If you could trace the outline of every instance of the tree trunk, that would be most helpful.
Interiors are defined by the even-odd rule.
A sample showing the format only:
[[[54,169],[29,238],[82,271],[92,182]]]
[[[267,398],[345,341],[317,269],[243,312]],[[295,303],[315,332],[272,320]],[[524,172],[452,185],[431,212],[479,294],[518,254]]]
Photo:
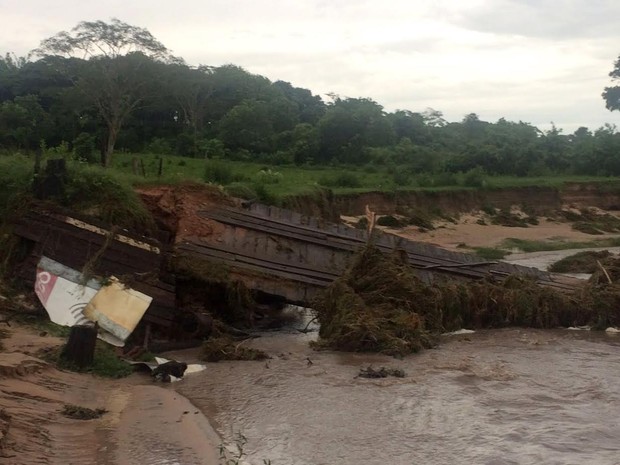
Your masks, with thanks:
[[[110,165],[113,152],[120,128],[113,124],[109,125],[107,143],[105,149],[104,157],[103,162],[103,166],[107,168]]]
[[[80,370],[92,366],[94,357],[95,346],[98,332],[97,327],[81,325],[76,325],[71,328],[68,340],[59,357]]]

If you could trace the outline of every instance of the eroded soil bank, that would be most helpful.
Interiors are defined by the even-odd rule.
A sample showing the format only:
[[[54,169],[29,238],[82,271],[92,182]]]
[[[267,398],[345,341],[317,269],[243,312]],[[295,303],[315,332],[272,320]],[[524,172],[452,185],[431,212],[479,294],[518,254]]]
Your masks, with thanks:
[[[340,215],[352,216],[364,214],[366,205],[379,214],[391,214],[403,207],[416,208],[423,211],[439,211],[452,215],[487,206],[503,209],[516,205],[540,214],[548,210],[555,210],[566,204],[571,204],[577,207],[597,207],[606,210],[620,210],[620,187],[615,183],[600,183],[568,183],[560,188],[535,186],[507,188],[469,189],[437,191],[418,191],[372,192],[340,194],[335,195],[318,192],[306,195],[294,196],[285,199],[285,206],[305,214],[327,217],[336,213]]]
[[[6,350],[0,354],[0,463],[13,465],[42,464],[64,465],[69,464],[135,465],[142,464],[219,464],[217,448],[220,440],[202,413],[169,385],[153,384],[148,375],[136,374],[121,380],[102,379],[88,374],[81,374],[58,370],[37,357],[41,350],[52,348],[62,343],[62,339],[43,334],[30,328],[12,325],[9,337],[3,340]],[[61,413],[65,405],[107,410],[100,418],[88,420],[68,418]]]

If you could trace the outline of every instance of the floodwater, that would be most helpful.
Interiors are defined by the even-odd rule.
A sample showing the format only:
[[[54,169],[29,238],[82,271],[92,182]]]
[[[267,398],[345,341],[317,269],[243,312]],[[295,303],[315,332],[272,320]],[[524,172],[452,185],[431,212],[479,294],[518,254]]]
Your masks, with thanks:
[[[439,347],[400,360],[386,356],[313,351],[307,344],[317,334],[285,333],[268,333],[253,343],[274,356],[268,362],[222,362],[209,365],[206,371],[189,376],[175,387],[211,418],[216,429],[225,441],[231,442],[239,432],[249,440],[244,447],[247,463],[262,464],[268,459],[273,464],[325,465],[500,464],[586,464],[609,465],[620,463],[620,336],[586,331],[507,329],[444,337]],[[369,366],[402,368],[407,374],[406,378],[364,379],[356,377],[360,369]]]
[[[545,251],[529,253],[516,253],[508,255],[503,261],[505,261],[513,264],[537,268],[541,270],[546,271],[550,265],[562,259],[580,252],[589,251],[595,251],[597,252],[606,250],[615,255],[620,254],[620,247],[603,247],[601,248],[570,249],[555,251]],[[567,275],[583,279],[588,279],[591,275],[583,273],[567,273]]]

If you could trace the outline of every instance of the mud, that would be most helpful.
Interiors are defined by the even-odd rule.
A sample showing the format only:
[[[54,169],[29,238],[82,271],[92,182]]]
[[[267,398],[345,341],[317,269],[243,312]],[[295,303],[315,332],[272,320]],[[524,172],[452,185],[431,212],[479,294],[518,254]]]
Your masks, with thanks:
[[[560,330],[549,331],[508,329],[446,337],[438,350],[431,350],[399,360],[384,356],[311,351],[308,346],[311,335],[291,334],[266,335],[254,343],[275,356],[268,364],[260,362],[223,362],[209,365],[208,370],[186,381],[177,388],[199,407],[213,416],[217,430],[230,442],[239,431],[247,437],[248,463],[263,464],[263,460],[299,465],[322,464],[357,465],[409,464],[450,465],[457,463],[536,465],[594,463],[601,465],[618,464],[617,438],[620,434],[620,339],[600,333]],[[358,379],[354,376],[367,365],[396,367],[408,373],[405,378]]]
[[[0,463],[14,465],[36,464],[67,465],[95,464],[108,465],[177,464],[219,464],[217,446],[221,441],[201,412],[187,400],[171,389],[153,385],[147,375],[135,374],[122,380],[111,380],[59,370],[26,352],[34,354],[44,348],[54,347],[62,342],[59,338],[40,336],[28,327],[12,326],[11,335],[5,342],[9,352],[0,352],[0,459]],[[82,415],[91,411],[101,415],[87,415],[88,421]],[[74,415],[66,416],[68,411]]]

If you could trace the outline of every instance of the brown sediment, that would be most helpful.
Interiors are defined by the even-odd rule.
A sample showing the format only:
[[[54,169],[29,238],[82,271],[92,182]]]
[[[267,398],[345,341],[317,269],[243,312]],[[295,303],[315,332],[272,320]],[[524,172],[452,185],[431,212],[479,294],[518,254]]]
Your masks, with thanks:
[[[567,242],[580,241],[584,242],[601,239],[618,237],[617,233],[606,233],[594,236],[573,228],[573,223],[560,217],[538,217],[538,224],[529,224],[525,227],[509,227],[493,224],[489,220],[488,215],[478,209],[457,216],[451,220],[437,219],[433,221],[434,229],[430,230],[413,226],[409,226],[402,228],[380,228],[388,232],[415,241],[427,242],[447,249],[463,251],[464,248],[491,247],[499,247],[505,239],[512,238],[537,241],[562,241]],[[343,220],[349,224],[355,224],[360,217],[354,216],[344,216]],[[620,214],[614,211],[609,214]]]
[[[56,347],[63,342],[60,338],[41,336],[32,329],[13,324],[5,344],[9,352],[0,352],[0,462],[13,465],[22,464],[59,464],[75,463],[122,464],[153,463],[163,460],[182,463],[216,464],[218,439],[205,417],[185,399],[169,388],[142,384],[152,380],[137,374],[123,380],[111,380],[59,370],[39,359],[25,353],[34,353],[44,348]],[[81,411],[107,412],[88,421],[66,417],[67,405],[79,406]]]
[[[201,210],[216,206],[235,206],[237,202],[218,187],[190,183],[173,186],[164,186],[144,187],[136,190],[155,219],[159,227],[171,233],[175,238],[175,242],[179,242],[188,237],[201,237],[223,232],[218,229],[218,225],[212,221],[201,217],[197,213]]]

